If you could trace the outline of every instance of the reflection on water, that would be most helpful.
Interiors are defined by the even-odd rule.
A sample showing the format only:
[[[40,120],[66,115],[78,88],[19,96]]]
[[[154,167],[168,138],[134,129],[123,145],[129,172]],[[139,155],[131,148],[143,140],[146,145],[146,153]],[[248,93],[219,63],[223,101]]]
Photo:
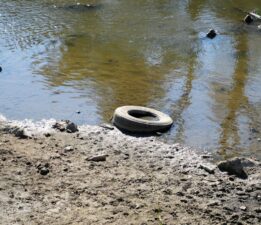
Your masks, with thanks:
[[[71,119],[79,123],[95,124],[109,120],[116,107],[130,104],[154,107],[171,115],[175,122],[173,128],[162,138],[169,142],[180,142],[216,153],[224,157],[252,154],[261,159],[260,147],[261,117],[261,66],[261,35],[256,28],[257,24],[247,26],[241,22],[244,15],[239,9],[248,10],[260,8],[259,0],[249,2],[241,0],[223,1],[198,0],[188,1],[137,0],[131,1],[105,0],[77,1],[82,4],[96,3],[97,8],[71,7],[76,1],[54,0],[35,1],[25,0],[4,0],[0,12],[0,28],[1,32],[0,47],[0,63],[3,68],[0,78],[0,112],[11,118],[20,119],[28,117],[38,119],[51,117]],[[217,29],[220,34],[212,41],[203,36],[211,28]]]

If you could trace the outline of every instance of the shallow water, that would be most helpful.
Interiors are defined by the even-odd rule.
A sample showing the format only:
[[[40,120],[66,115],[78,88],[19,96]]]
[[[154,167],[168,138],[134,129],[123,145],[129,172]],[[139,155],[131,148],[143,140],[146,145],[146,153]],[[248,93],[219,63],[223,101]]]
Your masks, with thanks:
[[[238,155],[251,155],[261,158],[261,89],[261,32],[256,29],[258,23],[248,26],[241,22],[245,14],[238,9],[248,10],[257,9],[261,10],[260,0],[247,1],[239,0],[222,0],[218,1],[204,0],[185,1],[181,0],[135,0],[131,1],[123,0],[77,1],[81,3],[94,3],[98,5],[97,9],[78,9],[66,7],[76,3],[76,1],[61,0],[3,0],[0,9],[0,64],[4,70],[0,73],[0,112],[11,119],[20,119],[31,118],[38,120],[43,118],[70,119],[80,124],[96,124],[109,121],[115,108],[122,105],[134,105],[149,106],[169,114],[174,120],[174,127],[162,138],[169,142],[179,142],[212,152],[223,157]],[[215,39],[211,40],[204,37],[209,28],[216,28],[220,33]]]

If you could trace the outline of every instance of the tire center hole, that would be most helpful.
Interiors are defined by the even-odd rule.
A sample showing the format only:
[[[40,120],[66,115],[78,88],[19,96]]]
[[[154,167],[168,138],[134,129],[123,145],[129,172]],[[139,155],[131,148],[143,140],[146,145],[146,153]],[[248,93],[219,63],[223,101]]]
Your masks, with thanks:
[[[157,121],[159,120],[157,116],[154,114],[150,112],[137,110],[130,110],[128,113],[130,116],[141,119],[146,120],[153,121]]]

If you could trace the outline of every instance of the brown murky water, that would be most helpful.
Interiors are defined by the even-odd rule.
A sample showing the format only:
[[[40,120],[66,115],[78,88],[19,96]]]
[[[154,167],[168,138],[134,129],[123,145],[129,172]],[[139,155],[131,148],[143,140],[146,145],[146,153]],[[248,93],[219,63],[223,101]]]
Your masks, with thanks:
[[[0,112],[12,119],[67,118],[79,123],[96,124],[109,120],[116,107],[129,104],[153,107],[171,115],[175,122],[173,128],[163,138],[170,142],[179,142],[217,153],[225,157],[236,155],[251,155],[261,158],[261,65],[261,31],[257,30],[258,22],[248,26],[241,22],[245,15],[240,9],[247,11],[254,9],[261,10],[260,0],[245,1],[241,0],[222,0],[218,1],[206,0],[135,0],[131,1],[123,0],[78,1],[58,0],[2,0],[0,10],[0,65],[4,68],[0,75]],[[204,37],[210,27],[219,30],[219,34],[213,41]],[[95,3],[99,7],[95,8],[68,7],[77,3]]]

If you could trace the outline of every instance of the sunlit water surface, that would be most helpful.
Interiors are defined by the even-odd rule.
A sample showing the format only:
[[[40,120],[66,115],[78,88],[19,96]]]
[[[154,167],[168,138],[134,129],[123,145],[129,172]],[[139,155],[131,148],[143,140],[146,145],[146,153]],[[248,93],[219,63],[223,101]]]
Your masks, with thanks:
[[[137,105],[153,107],[170,115],[175,120],[171,130],[161,138],[170,143],[177,142],[212,152],[217,156],[228,157],[239,155],[249,155],[261,158],[261,44],[261,31],[257,30],[258,22],[248,26],[241,21],[245,15],[241,10],[261,9],[260,0],[245,1],[241,0],[219,1],[205,0],[102,0],[98,1],[46,0],[2,0],[0,10],[0,64],[4,70],[0,73],[0,112],[11,119],[20,119],[31,118],[37,120],[44,118],[70,119],[80,124],[97,124],[109,121],[115,108],[124,105]],[[71,8],[67,6],[78,3],[95,3],[97,8]],[[219,35],[213,40],[205,38],[205,34],[211,27],[219,31]]]

